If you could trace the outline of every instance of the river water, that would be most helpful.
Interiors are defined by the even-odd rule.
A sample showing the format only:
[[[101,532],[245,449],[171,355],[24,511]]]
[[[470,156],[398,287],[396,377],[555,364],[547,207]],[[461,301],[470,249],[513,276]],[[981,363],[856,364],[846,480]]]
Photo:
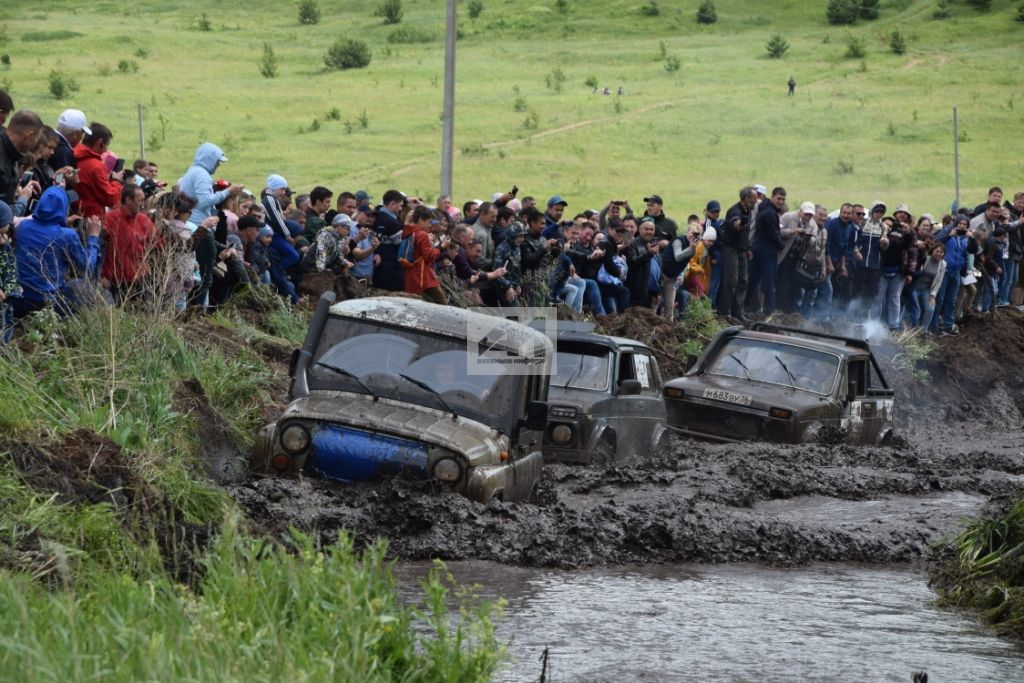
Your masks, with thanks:
[[[751,565],[689,565],[605,568],[569,571],[521,568],[471,560],[447,565],[461,584],[479,584],[482,597],[503,597],[509,602],[497,633],[509,645],[508,662],[496,681],[538,681],[543,651],[548,648],[548,682],[578,681],[910,681],[913,671],[928,671],[930,681],[1024,681],[1024,654],[1016,645],[998,638],[968,617],[937,608],[923,574],[910,568],[878,568],[856,565],[817,565],[795,569],[775,569]],[[402,563],[395,571],[410,598],[427,563]]]

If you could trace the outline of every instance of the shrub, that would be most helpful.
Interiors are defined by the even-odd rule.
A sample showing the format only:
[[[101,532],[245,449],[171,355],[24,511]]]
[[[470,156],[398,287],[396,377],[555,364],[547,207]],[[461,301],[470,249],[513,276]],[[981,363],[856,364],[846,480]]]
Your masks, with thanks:
[[[326,119],[332,121],[341,121],[341,111],[336,106],[329,111],[327,113],[325,116]]]
[[[906,51],[906,44],[905,39],[899,29],[894,29],[889,36],[889,47],[892,52],[897,55],[903,55]]]
[[[844,160],[837,161],[833,170],[838,175],[850,175],[854,173],[854,165],[852,161],[848,162]]]
[[[392,44],[412,44],[433,42],[439,39],[439,35],[432,30],[414,25],[404,25],[390,32],[386,40]]]
[[[1024,3],[1021,3],[1017,8],[1016,21],[1019,22],[1024,23]]]
[[[866,55],[866,45],[864,39],[859,36],[851,34],[846,38],[847,51],[846,49],[845,57],[849,59],[863,59]]]
[[[521,96],[517,96],[514,102],[514,111],[521,113],[527,111],[528,107],[528,104],[525,98]]]
[[[339,38],[329,49],[324,58],[325,64],[329,69],[342,70],[357,68],[364,68],[370,64],[372,57],[371,50],[365,42],[351,39]]]
[[[673,55],[669,55],[665,60],[664,64],[664,68],[667,72],[672,73],[678,71],[681,67],[681,62],[679,58]]]
[[[123,74],[137,73],[139,69],[138,63],[134,60],[123,59],[118,61],[118,71]]]
[[[49,91],[57,100],[64,100],[72,95],[80,89],[80,85],[74,77],[62,71],[52,70],[49,75]]]
[[[480,0],[471,0],[468,5],[469,18],[474,19],[479,17],[482,12],[484,8],[483,2]]]
[[[991,10],[992,6],[991,0],[966,0],[966,3],[974,9],[979,12],[987,12]]]
[[[383,0],[375,12],[375,16],[384,17],[384,24],[396,24],[401,22],[403,11],[401,0]]]
[[[546,87],[551,90],[557,93],[562,91],[563,85],[566,79],[566,76],[560,67],[556,67],[554,70],[545,76]]]
[[[527,130],[536,130],[539,126],[539,114],[534,110],[530,110],[525,119],[522,127]]]
[[[568,13],[569,7],[568,0],[556,0],[555,5],[556,10],[560,13],[564,14]]]
[[[263,44],[263,54],[259,62],[259,70],[262,76],[269,79],[275,78],[277,74],[277,67],[278,65],[276,55],[272,46],[268,41]]]
[[[212,25],[207,14],[203,13],[197,21],[197,26],[200,31],[208,32],[212,30]]]
[[[599,84],[598,80],[596,76],[591,75],[585,80],[585,85],[592,88],[596,88]]]
[[[652,17],[656,17],[660,15],[660,8],[656,0],[649,0],[648,4],[643,6],[639,9],[639,13],[643,16]]]
[[[789,48],[788,42],[779,34],[774,34],[766,44],[766,50],[770,59],[780,59]]]
[[[0,56],[0,64],[5,68],[10,68],[11,64],[10,54],[5,53]]]
[[[951,15],[949,8],[949,4],[948,0],[939,0],[935,9],[932,14],[932,19],[941,20],[948,19]]]
[[[299,4],[299,21],[301,24],[312,25],[318,23],[321,17],[321,13],[316,0],[302,0]]]
[[[699,24],[711,24],[716,23],[717,19],[716,9],[712,0],[704,0],[699,7],[696,13],[696,19]]]
[[[879,14],[879,4],[880,0],[859,0],[859,17],[866,20],[873,20],[878,18]]]
[[[827,18],[830,24],[837,25],[843,25],[855,23],[858,16],[859,5],[853,0],[829,0],[826,12]]]

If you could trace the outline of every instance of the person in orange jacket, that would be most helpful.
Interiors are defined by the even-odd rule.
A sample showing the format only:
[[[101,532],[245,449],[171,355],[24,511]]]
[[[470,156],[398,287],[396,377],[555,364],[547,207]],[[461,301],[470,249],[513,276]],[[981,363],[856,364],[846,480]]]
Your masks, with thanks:
[[[700,240],[695,247],[693,256],[689,262],[685,279],[689,291],[697,298],[702,298],[709,293],[712,267],[711,250],[717,239],[717,231],[712,227],[706,227]]]
[[[79,213],[86,218],[94,216],[103,217],[107,209],[117,207],[121,198],[123,171],[109,172],[103,162],[103,156],[108,150],[112,135],[111,130],[102,124],[93,122],[90,127],[91,133],[86,135],[74,149],[73,154],[78,170],[78,181],[75,188],[80,200]]]
[[[448,304],[447,297],[442,290],[434,268],[435,261],[439,258],[440,250],[447,246],[447,236],[442,238],[440,247],[433,246],[430,237],[431,225],[439,223],[432,211],[423,205],[418,205],[410,212],[407,224],[403,228],[402,236],[403,240],[411,235],[414,242],[413,261],[404,271],[404,291],[415,294],[421,294],[426,300],[441,304]]]

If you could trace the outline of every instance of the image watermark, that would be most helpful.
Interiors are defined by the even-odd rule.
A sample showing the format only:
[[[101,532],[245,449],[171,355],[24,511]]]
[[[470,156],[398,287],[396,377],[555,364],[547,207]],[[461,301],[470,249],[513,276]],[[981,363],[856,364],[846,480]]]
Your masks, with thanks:
[[[485,318],[474,316],[467,323],[467,375],[529,375],[555,373],[555,344],[557,333],[557,309],[552,307],[473,307],[472,311],[484,314]]]

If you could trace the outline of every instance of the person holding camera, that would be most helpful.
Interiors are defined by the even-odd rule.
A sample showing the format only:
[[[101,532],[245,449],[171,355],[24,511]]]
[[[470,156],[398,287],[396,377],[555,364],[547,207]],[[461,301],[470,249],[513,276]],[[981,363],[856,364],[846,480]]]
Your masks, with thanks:
[[[955,324],[955,309],[962,278],[968,273],[968,237],[969,217],[961,215],[936,235],[936,242],[945,246],[946,252],[944,256],[946,267],[936,304],[935,313],[931,324],[932,330],[945,336],[956,335],[959,331]]]
[[[651,274],[651,267],[652,259],[659,258],[662,250],[669,245],[670,241],[666,239],[660,239],[656,237],[656,227],[655,218],[646,215],[641,221],[637,235],[629,245],[625,252],[625,257],[628,269],[625,284],[630,293],[630,307],[641,306],[650,308],[651,304],[651,295],[649,285]]]
[[[72,151],[79,172],[76,188],[80,202],[80,214],[85,217],[98,216],[102,218],[106,211],[119,205],[123,183],[123,167],[109,172],[103,162],[103,155],[108,151],[113,135],[109,128],[102,124],[93,122],[90,128],[91,132]]]
[[[527,233],[522,246],[522,299],[525,306],[546,306],[550,301],[549,282],[554,259],[561,252],[561,242],[554,237],[545,237],[546,227],[546,216],[535,209],[531,209],[526,212]]]

